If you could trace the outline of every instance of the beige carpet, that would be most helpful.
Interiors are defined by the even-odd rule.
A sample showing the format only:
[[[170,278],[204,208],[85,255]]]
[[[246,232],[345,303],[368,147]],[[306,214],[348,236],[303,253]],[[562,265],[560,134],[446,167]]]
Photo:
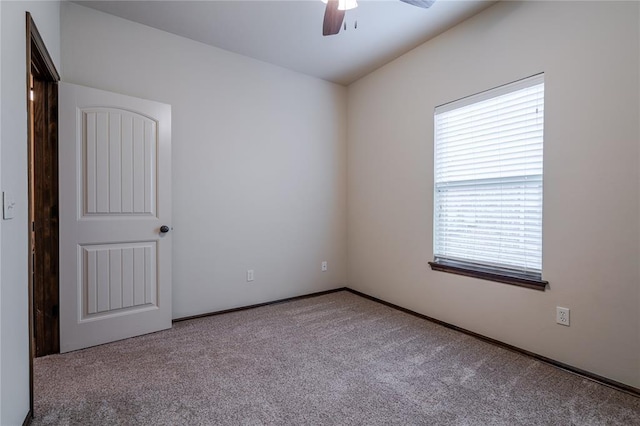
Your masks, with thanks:
[[[174,329],[67,354],[36,359],[35,369],[35,425],[267,425],[640,425],[640,399],[595,383],[523,356],[344,291],[322,296],[178,323]]]

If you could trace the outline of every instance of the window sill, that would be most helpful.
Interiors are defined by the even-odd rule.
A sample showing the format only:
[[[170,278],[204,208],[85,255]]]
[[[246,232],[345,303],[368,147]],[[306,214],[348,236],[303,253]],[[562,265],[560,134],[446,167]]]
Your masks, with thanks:
[[[498,269],[466,264],[439,259],[432,262],[428,262],[432,270],[451,273],[471,277],[529,288],[541,291],[545,290],[549,282],[543,280],[515,273],[511,273]]]

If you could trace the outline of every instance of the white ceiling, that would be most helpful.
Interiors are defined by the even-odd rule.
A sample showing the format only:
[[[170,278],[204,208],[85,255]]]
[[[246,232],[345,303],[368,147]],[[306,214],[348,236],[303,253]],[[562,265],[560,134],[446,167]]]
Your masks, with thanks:
[[[162,30],[296,71],[340,84],[347,85],[494,3],[488,0],[438,0],[430,9],[423,9],[395,0],[360,0],[358,8],[346,12],[347,29],[334,36],[322,37],[322,25],[325,5],[319,0],[301,0],[275,1],[271,0],[197,1],[148,1],[128,0],[124,1],[75,1],[83,5]]]

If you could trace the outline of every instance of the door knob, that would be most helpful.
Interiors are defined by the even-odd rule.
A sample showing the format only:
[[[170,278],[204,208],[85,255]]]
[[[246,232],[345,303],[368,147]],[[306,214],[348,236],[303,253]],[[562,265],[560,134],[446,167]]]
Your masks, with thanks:
[[[162,233],[166,233],[170,231],[170,228],[168,226],[164,225],[160,227],[160,232]]]

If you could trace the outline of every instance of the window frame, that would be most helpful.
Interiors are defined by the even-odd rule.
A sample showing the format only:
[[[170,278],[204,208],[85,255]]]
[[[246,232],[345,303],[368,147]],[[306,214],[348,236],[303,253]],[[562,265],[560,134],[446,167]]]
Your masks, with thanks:
[[[436,147],[435,130],[434,126],[434,183],[432,188],[434,200],[433,217],[433,261],[428,262],[432,270],[497,282],[543,291],[548,286],[548,281],[542,279],[542,270],[538,273],[531,273],[514,270],[510,268],[477,263],[472,260],[457,260],[440,258],[436,257],[436,210],[436,166],[437,156],[435,151]],[[526,87],[534,86],[540,82],[544,83],[544,72],[491,89],[436,107],[434,111],[434,125],[435,127],[437,114],[471,105],[490,99],[514,92]]]

